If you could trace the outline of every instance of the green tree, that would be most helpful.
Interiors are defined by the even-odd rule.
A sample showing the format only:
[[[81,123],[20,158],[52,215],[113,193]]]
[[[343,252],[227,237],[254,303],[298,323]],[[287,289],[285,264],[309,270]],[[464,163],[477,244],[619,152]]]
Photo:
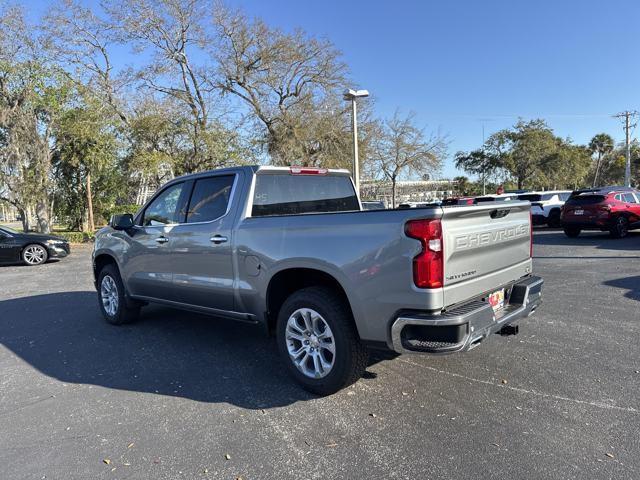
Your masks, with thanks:
[[[556,144],[556,149],[544,158],[541,163],[537,186],[548,189],[558,189],[563,188],[576,189],[586,183],[590,171],[591,163],[591,154],[587,147],[572,144],[569,140],[563,140],[558,138]]]
[[[17,7],[0,8],[0,198],[16,206],[22,216],[24,229],[29,230],[29,211],[35,209],[38,230],[45,233],[50,230],[52,185],[51,178],[52,132],[59,117],[68,102],[67,87],[55,68],[51,68],[45,64],[32,27],[26,23],[23,10]]]
[[[99,176],[103,184],[105,177],[112,176],[117,170],[117,156],[118,146],[109,115],[104,115],[95,100],[89,97],[84,104],[77,106],[66,111],[62,116],[55,132],[56,140],[56,156],[57,172],[64,175],[73,172],[74,182],[67,182],[68,186],[75,187],[75,192],[84,191],[84,202],[76,198],[76,202],[83,206],[87,213],[86,230],[91,232],[95,230],[94,209],[94,198],[98,198],[103,203],[109,196],[109,192],[101,191],[95,192],[94,183]]]
[[[497,157],[499,164],[515,179],[518,189],[523,189],[526,185],[538,182],[541,172],[541,166],[546,157],[553,153],[557,147],[556,138],[552,131],[542,119],[527,121],[519,120],[513,128],[499,131],[490,136],[487,142],[489,152]]]
[[[588,147],[592,155],[596,154],[596,166],[595,164],[592,187],[596,187],[598,183],[598,179],[600,172],[603,158],[614,150],[615,143],[612,137],[605,133],[599,133],[592,138]]]
[[[454,160],[456,168],[460,169],[468,173],[474,174],[479,176],[481,182],[484,186],[481,191],[482,195],[486,193],[486,184],[487,180],[494,177],[501,167],[500,159],[495,155],[490,153],[483,148],[467,152],[460,151],[455,154]]]

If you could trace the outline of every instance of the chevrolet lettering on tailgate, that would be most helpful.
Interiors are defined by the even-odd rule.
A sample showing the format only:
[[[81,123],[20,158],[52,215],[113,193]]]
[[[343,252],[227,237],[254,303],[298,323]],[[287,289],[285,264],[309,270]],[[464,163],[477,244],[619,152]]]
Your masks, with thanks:
[[[500,243],[529,235],[529,225],[524,223],[519,225],[507,227],[480,233],[475,232],[461,235],[455,237],[455,250],[458,251],[487,245]]]

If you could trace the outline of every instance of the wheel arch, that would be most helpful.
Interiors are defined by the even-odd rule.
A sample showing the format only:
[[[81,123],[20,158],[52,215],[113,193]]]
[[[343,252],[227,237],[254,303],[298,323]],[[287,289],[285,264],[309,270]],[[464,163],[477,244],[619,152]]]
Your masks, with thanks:
[[[340,281],[332,274],[320,269],[311,267],[289,267],[276,272],[270,279],[266,291],[266,317],[268,332],[274,332],[279,312],[286,299],[292,294],[301,289],[316,286],[320,286],[328,288],[337,293],[349,310],[357,331],[357,323],[355,320],[355,313],[353,309],[346,290]]]
[[[117,261],[113,255],[105,252],[101,252],[94,256],[93,265],[94,279],[96,284],[97,284],[99,272],[107,265],[112,264],[116,266],[119,271],[119,266]]]

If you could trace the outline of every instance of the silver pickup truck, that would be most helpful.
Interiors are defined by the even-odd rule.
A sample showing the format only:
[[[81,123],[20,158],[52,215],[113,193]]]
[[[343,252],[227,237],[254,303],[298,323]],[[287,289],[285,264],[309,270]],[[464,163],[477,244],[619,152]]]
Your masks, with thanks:
[[[256,166],[224,169],[180,177],[164,185],[138,213],[115,216],[96,236],[93,265],[100,307],[107,322],[120,325],[135,319],[143,305],[151,302],[261,325],[275,336],[283,360],[293,377],[310,391],[327,395],[357,380],[366,368],[369,348],[382,348],[399,353],[457,353],[476,347],[493,332],[514,333],[518,328],[509,324],[532,314],[541,301],[542,279],[532,275],[532,234],[529,201],[491,202],[482,205],[363,211],[348,171]]]

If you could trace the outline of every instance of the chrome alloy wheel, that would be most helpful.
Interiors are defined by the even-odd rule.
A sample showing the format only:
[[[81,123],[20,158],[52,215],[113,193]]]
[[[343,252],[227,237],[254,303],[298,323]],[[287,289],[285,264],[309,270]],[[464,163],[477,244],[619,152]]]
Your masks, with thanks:
[[[30,265],[38,265],[44,262],[46,258],[47,253],[43,247],[39,245],[30,245],[24,250],[23,254],[23,258],[26,263]]]
[[[333,334],[329,326],[320,314],[313,309],[303,308],[295,310],[288,319],[285,334],[286,344],[290,358],[299,371],[309,378],[315,379],[324,377],[329,374],[335,362],[335,342]]]
[[[115,316],[118,310],[119,302],[118,290],[115,282],[111,276],[105,275],[102,279],[101,283],[100,294],[104,310],[110,316]]]

